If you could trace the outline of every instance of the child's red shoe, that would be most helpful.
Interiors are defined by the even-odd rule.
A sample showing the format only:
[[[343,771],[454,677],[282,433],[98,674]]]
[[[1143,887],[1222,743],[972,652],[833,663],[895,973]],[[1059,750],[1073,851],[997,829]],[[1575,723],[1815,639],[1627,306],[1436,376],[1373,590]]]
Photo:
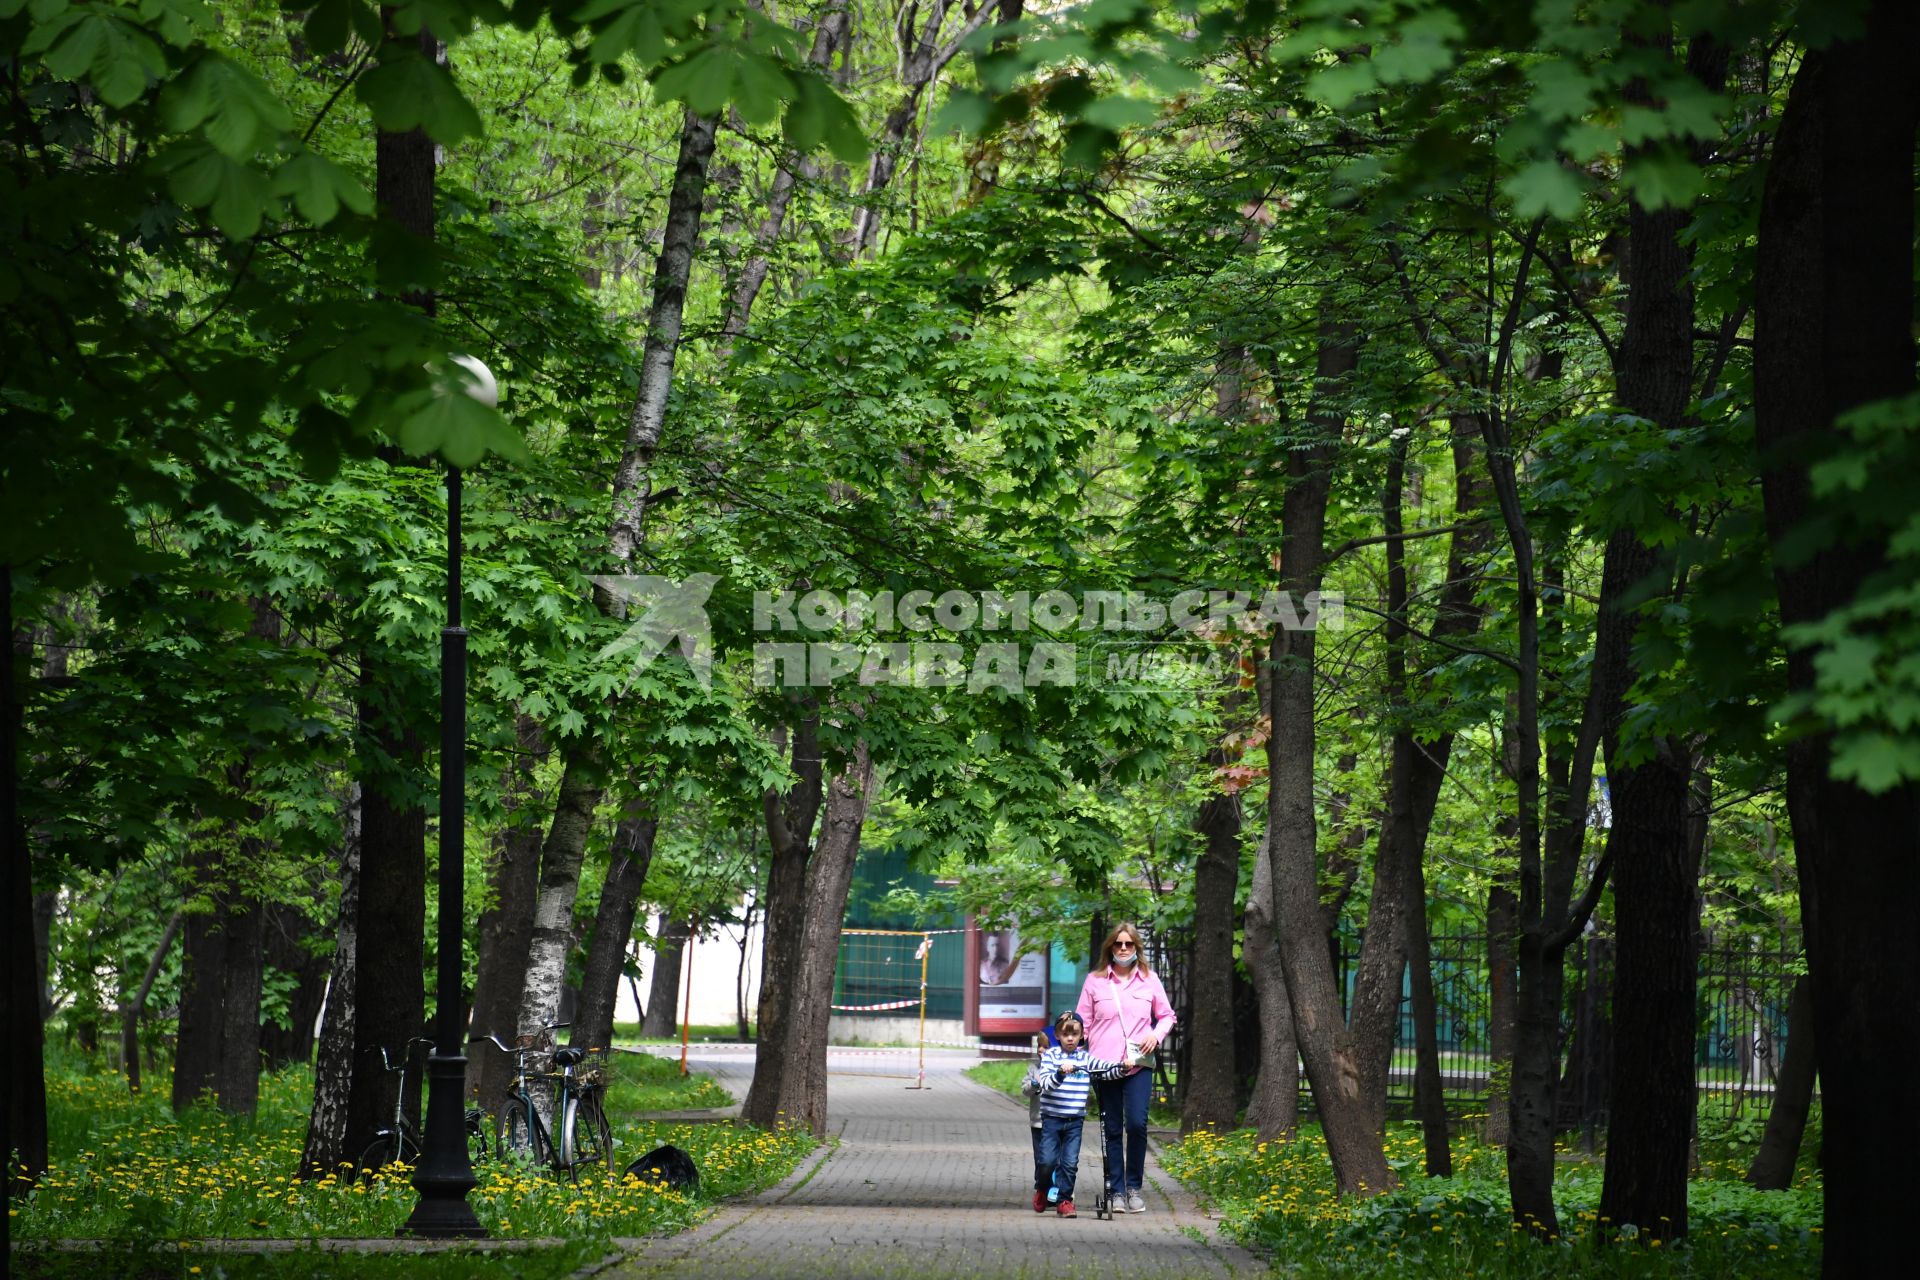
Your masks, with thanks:
[[[1065,1199],[1060,1202],[1057,1208],[1058,1216],[1062,1218],[1072,1218],[1077,1216],[1072,1199]]]
[[[1046,1193],[1044,1191],[1036,1190],[1033,1197],[1032,1204],[1033,1210],[1037,1213],[1044,1213],[1047,1207]]]

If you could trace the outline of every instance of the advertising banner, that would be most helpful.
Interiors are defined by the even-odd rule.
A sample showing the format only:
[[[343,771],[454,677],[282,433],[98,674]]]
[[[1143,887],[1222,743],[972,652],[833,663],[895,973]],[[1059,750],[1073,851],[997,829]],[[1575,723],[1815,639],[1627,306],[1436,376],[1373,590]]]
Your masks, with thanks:
[[[1043,1029],[1048,1023],[1048,953],[1042,943],[1023,953],[1018,929],[981,930],[977,953],[977,984],[979,1031],[983,1034],[1032,1032]]]

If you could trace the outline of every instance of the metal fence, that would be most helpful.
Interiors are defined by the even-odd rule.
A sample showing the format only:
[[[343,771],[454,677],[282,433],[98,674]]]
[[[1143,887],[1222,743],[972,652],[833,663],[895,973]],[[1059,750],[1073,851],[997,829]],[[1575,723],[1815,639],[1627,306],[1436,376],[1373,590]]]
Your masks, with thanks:
[[[1802,963],[1797,953],[1736,946],[1709,946],[1699,955],[1695,1071],[1702,1114],[1730,1118],[1769,1107],[1788,1035],[1787,1014],[1791,992]],[[1560,1123],[1571,1129],[1605,1129],[1613,1048],[1610,1011],[1613,967],[1611,938],[1591,931],[1568,949],[1561,1026],[1562,1073],[1558,1099]],[[1484,933],[1433,936],[1430,947],[1443,1087],[1450,1106],[1467,1111],[1486,1104],[1491,1066],[1491,974]],[[1388,1086],[1389,1104],[1411,1105],[1415,1044],[1410,980],[1405,981]],[[1344,1012],[1350,1007],[1361,939],[1343,936],[1337,964]]]
[[[1797,952],[1733,945],[1708,945],[1698,957],[1696,1064],[1700,1116],[1727,1120],[1768,1111],[1790,1031],[1788,1011],[1793,985],[1805,965]],[[1613,1045],[1611,1028],[1612,944],[1607,935],[1590,932],[1567,950],[1560,1048],[1562,1072],[1558,1094],[1559,1122],[1565,1128],[1596,1135],[1607,1127]],[[1465,1114],[1486,1107],[1493,1064],[1491,1037],[1491,972],[1485,934],[1446,934],[1430,938],[1430,962],[1437,1015],[1437,1037],[1444,1094],[1450,1109]],[[1389,1110],[1407,1112],[1412,1102],[1416,1044],[1409,979],[1405,979],[1388,1084]],[[1177,1009],[1187,1008],[1183,937],[1148,942]],[[1335,958],[1343,1015],[1350,1011],[1361,943],[1358,935],[1342,934]],[[1177,1041],[1173,1055],[1161,1054],[1163,1069],[1176,1081],[1185,1046]],[[1303,1073],[1302,1105],[1311,1105]]]

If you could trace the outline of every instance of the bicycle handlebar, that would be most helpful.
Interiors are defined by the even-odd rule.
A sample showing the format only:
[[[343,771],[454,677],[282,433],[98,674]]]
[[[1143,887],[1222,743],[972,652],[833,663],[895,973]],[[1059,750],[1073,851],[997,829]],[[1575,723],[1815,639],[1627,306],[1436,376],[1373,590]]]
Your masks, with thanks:
[[[410,1037],[404,1044],[401,1054],[401,1064],[396,1066],[389,1048],[383,1044],[367,1045],[361,1052],[370,1053],[376,1050],[380,1053],[384,1072],[393,1073],[405,1070],[405,1060],[414,1046],[419,1045],[433,1047],[435,1042],[431,1037]]]
[[[510,1055],[523,1055],[540,1051],[533,1046],[519,1047],[507,1045],[497,1034],[488,1034],[469,1037],[468,1044],[489,1043],[504,1053]],[[569,1028],[571,1024],[567,1022],[543,1023],[543,1029],[548,1031]]]

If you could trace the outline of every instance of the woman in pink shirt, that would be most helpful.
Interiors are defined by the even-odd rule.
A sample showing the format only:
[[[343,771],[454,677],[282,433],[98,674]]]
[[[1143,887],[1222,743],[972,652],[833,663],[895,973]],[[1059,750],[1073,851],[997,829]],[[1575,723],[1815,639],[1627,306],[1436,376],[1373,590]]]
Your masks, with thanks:
[[[1087,1028],[1087,1046],[1094,1057],[1126,1062],[1129,1041],[1142,1054],[1154,1051],[1175,1024],[1175,1015],[1160,980],[1146,965],[1141,955],[1138,931],[1129,923],[1118,924],[1108,936],[1102,948],[1102,963],[1088,975],[1075,1009]],[[1121,1079],[1097,1082],[1105,1146],[1104,1164],[1109,1202],[1116,1210],[1138,1213],[1146,1208],[1142,1195],[1148,1114],[1153,1072],[1136,1068]],[[1121,1148],[1124,1119],[1124,1160]]]

